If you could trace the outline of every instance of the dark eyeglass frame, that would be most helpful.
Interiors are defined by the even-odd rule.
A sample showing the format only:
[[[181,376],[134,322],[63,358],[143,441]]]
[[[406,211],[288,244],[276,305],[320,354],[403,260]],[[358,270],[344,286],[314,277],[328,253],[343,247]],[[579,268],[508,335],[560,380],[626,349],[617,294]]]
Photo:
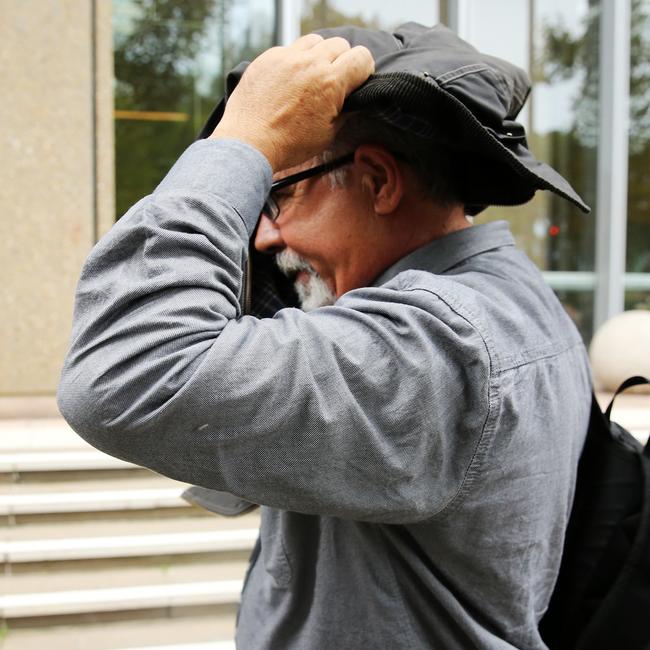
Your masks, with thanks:
[[[280,214],[280,208],[273,197],[273,193],[278,190],[312,177],[329,172],[350,163],[354,161],[354,151],[327,162],[291,175],[272,183],[269,194],[262,208],[262,213],[275,223]]]

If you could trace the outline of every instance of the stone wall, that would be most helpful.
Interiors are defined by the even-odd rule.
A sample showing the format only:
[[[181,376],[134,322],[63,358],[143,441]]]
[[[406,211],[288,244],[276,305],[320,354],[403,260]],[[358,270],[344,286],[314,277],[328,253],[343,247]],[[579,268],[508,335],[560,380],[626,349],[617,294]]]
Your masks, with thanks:
[[[0,247],[0,397],[54,395],[70,331],[73,292],[83,260],[98,236],[111,225],[113,210],[112,39],[109,0],[1,0],[0,5],[0,126],[0,217],[2,224]]]

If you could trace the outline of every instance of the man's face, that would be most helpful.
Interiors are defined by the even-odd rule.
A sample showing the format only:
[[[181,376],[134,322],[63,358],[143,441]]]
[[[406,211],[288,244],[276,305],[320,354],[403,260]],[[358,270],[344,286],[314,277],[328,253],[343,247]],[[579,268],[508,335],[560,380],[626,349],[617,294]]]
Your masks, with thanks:
[[[295,281],[295,287],[304,310],[308,310],[333,303],[338,296],[367,282],[363,272],[365,241],[367,233],[366,206],[361,193],[355,190],[354,182],[333,186],[329,176],[322,175],[295,183],[278,191],[273,195],[281,211],[275,223],[265,215],[261,216],[254,247],[263,252],[276,253],[276,260],[281,270]],[[276,180],[313,166],[319,161],[310,162],[278,174]]]

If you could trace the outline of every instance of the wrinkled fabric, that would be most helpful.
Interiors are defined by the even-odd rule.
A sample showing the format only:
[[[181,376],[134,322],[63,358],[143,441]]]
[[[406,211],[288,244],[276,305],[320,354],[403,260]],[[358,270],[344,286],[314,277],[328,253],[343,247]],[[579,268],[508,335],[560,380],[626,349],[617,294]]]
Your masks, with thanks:
[[[242,315],[240,304],[248,241],[271,183],[271,168],[259,152],[238,141],[203,140],[190,147],[151,196],[139,201],[94,248],[84,266],[77,290],[72,338],[59,386],[59,408],[74,430],[102,451],[184,481],[263,505],[261,530],[243,590],[237,630],[237,647],[244,650],[400,648],[425,649],[543,649],[537,624],[548,603],[558,571],[563,539],[573,497],[576,468],[588,422],[591,384],[585,350],[576,329],[534,265],[516,247],[504,221],[477,226],[437,239],[399,261],[370,286],[347,292],[334,305],[309,312],[285,308],[269,319]]]

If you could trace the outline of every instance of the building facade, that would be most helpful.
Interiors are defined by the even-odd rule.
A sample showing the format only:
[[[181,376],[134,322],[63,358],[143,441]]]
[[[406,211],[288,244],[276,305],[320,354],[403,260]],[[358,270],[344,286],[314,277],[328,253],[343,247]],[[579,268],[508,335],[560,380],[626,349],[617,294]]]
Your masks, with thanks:
[[[129,206],[152,190],[196,133],[222,93],[225,73],[240,60],[248,60],[275,43],[283,44],[312,29],[346,23],[391,30],[409,19],[426,24],[445,22],[481,50],[510,60],[528,70],[535,87],[520,119],[526,126],[534,154],[557,168],[595,210],[588,216],[541,191],[530,204],[517,208],[490,208],[478,220],[508,218],[518,243],[541,268],[588,342],[596,326],[623,309],[650,307],[650,119],[650,0],[580,0],[571,4],[557,0],[401,0],[192,0],[0,0],[0,57],[3,73],[0,129],[1,209],[4,236],[0,240],[2,279],[0,298],[0,399],[54,395],[69,336],[74,288],[83,260],[94,243]]]

